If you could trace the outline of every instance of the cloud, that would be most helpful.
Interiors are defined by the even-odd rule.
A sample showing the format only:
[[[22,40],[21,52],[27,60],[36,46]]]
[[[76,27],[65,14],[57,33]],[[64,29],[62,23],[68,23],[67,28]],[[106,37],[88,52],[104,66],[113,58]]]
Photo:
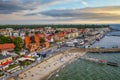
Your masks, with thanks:
[[[36,11],[38,7],[39,11],[40,11],[40,9],[46,6],[50,6],[48,5],[51,4],[57,1],[55,0],[33,0],[35,1],[31,0],[25,0],[27,1],[23,0],[0,0],[0,14],[9,14],[14,12],[27,11],[25,12],[30,11],[28,12],[32,11],[30,12],[35,11]]]
[[[53,6],[53,5],[65,3],[74,2],[81,2],[83,5],[88,6],[88,3],[83,0],[79,0],[81,1],[77,0],[73,1],[74,0],[0,0],[0,14],[9,14],[15,12],[20,12],[24,11],[26,15],[28,13],[33,13],[31,14],[42,11],[47,7]]]
[[[73,25],[75,23],[108,23],[120,23],[120,6],[114,6],[96,7],[87,7],[90,5],[84,0],[0,0],[0,24],[3,23],[21,23],[41,23],[39,22],[46,23],[71,23],[72,21]],[[64,3],[69,5],[73,2],[76,3],[80,2],[79,3],[83,4],[83,5],[88,8],[78,8],[80,7],[74,8],[75,7],[71,8],[71,6],[69,9],[64,7],[64,6],[68,6],[66,5],[61,6],[65,9],[56,8],[56,10],[54,10],[50,7],[54,7],[58,4],[60,4],[60,5]],[[49,9],[45,9],[48,8],[49,6]]]
[[[88,3],[83,0],[80,0],[81,3],[87,7],[89,6]]]
[[[17,2],[18,1],[10,1],[0,0],[0,14],[9,14],[9,13],[21,10],[26,9],[24,7],[16,5],[21,3]]]
[[[120,6],[112,6],[110,7],[109,5],[108,7],[104,7],[90,8],[76,9],[72,9],[66,10],[68,9],[64,10],[53,10],[41,12],[40,14],[53,17],[58,17],[71,18],[79,20],[79,19],[84,20],[109,20],[107,21],[114,20],[120,20]]]

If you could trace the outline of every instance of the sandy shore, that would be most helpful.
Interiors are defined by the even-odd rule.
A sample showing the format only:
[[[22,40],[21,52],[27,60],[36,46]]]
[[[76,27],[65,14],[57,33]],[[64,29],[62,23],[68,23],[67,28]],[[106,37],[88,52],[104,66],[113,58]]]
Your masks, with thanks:
[[[69,53],[63,54],[61,53],[55,56],[54,56],[51,58],[45,61],[44,61],[36,66],[20,74],[19,75],[18,80],[44,80],[45,79],[55,71],[62,67],[62,66],[66,64],[72,60],[73,60],[80,57],[81,56],[82,56],[86,53],[84,52],[81,52],[77,53]]]

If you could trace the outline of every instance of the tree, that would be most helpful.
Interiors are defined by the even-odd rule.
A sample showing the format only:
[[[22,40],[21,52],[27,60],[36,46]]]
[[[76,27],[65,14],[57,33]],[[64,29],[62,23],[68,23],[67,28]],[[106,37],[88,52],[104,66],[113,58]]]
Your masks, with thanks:
[[[40,43],[45,43],[45,39],[44,38],[40,38]]]
[[[60,31],[61,30],[56,30],[55,33],[59,33]]]
[[[11,43],[13,43],[13,41],[10,37],[6,37],[2,35],[0,35],[0,44]]]
[[[6,43],[13,43],[13,41],[10,37],[6,37],[5,41],[6,39]]]
[[[21,38],[20,37],[16,37],[13,41],[15,45],[14,51],[18,54],[19,52],[19,50],[20,52],[23,46],[23,42]]]
[[[2,35],[0,35],[0,44],[4,44],[5,42],[5,37]]]

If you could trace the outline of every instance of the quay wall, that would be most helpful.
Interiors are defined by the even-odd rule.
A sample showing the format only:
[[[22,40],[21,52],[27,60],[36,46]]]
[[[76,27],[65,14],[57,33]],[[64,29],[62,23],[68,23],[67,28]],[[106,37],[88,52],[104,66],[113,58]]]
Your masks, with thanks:
[[[104,48],[106,49],[98,48],[74,48],[69,51],[71,52],[80,52],[78,51],[82,52],[81,51],[89,53],[109,53],[107,52],[111,53],[116,52],[120,52],[120,48]]]

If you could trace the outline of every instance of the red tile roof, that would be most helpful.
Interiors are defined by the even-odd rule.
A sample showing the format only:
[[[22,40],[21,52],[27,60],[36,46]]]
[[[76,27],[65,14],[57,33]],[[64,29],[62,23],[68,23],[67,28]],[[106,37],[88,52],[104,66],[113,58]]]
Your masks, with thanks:
[[[14,49],[15,47],[16,46],[12,43],[8,43],[4,44],[0,44],[0,50],[1,50]]]
[[[11,63],[13,61],[8,61],[6,62],[1,64],[2,68],[3,67]]]

